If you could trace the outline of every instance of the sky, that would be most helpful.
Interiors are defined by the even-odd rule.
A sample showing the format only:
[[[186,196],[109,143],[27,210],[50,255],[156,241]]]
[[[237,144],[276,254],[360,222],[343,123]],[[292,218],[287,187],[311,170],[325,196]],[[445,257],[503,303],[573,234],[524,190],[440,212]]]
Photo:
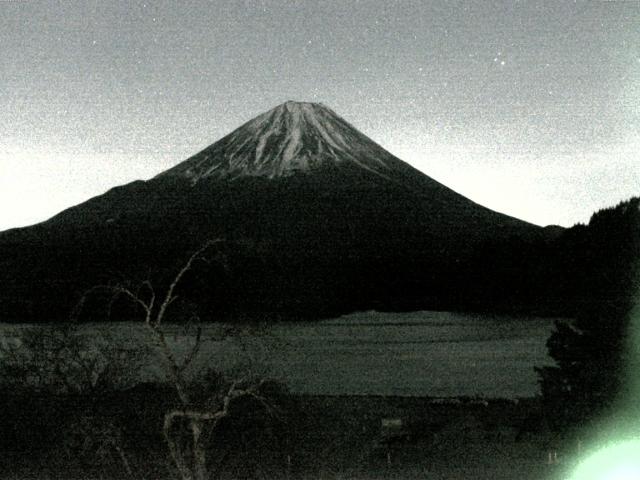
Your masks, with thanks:
[[[540,225],[586,223],[593,212],[640,193],[640,3],[633,1],[572,2],[538,1],[299,1],[61,1],[0,0],[0,230],[36,223],[112,187],[138,179],[146,179],[182,161],[255,116],[287,100],[322,102],[399,158],[478,203]]]

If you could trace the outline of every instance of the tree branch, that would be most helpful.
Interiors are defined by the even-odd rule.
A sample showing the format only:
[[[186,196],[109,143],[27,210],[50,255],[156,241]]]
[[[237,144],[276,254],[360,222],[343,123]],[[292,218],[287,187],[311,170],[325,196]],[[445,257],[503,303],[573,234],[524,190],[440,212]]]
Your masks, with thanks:
[[[222,239],[208,240],[205,244],[192,254],[186,263],[174,278],[168,289],[163,302],[154,321],[157,326],[162,322],[167,308],[175,297],[173,292],[185,274],[191,269],[194,262],[209,248],[215,244],[220,243]]]

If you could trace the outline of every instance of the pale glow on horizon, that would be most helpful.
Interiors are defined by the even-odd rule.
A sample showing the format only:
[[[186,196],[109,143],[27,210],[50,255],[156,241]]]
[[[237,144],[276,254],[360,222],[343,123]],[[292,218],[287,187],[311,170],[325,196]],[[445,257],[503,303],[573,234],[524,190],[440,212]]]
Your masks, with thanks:
[[[637,149],[619,149],[615,154],[616,161],[607,160],[613,152],[600,152],[585,154],[579,159],[581,164],[590,166],[581,172],[575,168],[575,154],[563,162],[532,161],[531,155],[507,153],[501,155],[487,146],[471,145],[434,145],[429,143],[429,136],[389,135],[390,141],[379,143],[392,153],[424,173],[479,204],[500,212],[540,225],[558,224],[567,227],[579,222],[586,223],[594,211],[614,204],[602,204],[601,198],[616,198],[621,201],[638,194],[640,182],[640,165],[635,161]],[[72,206],[79,204],[114,187],[138,180],[146,180],[187,158],[189,153],[175,159],[175,154],[94,154],[27,152],[14,152],[0,157],[0,205],[8,205],[0,213],[0,231],[41,222]],[[575,183],[576,174],[584,175],[581,190],[568,190],[567,185]],[[202,146],[192,148],[191,153],[196,153]],[[423,138],[422,143],[415,138]]]
[[[461,140],[454,144],[437,143],[434,135],[417,127],[411,130],[397,132],[387,144],[381,143],[390,152],[441,183],[479,204],[489,208],[541,226],[554,225],[569,227],[579,223],[587,223],[593,213],[640,194],[640,138],[630,138],[618,145],[586,152],[551,151],[544,153],[530,153],[519,145],[506,150],[497,145],[482,144],[476,141],[464,144]]]
[[[594,212],[640,194],[640,167],[636,162],[637,155],[633,152],[622,152],[615,161],[611,161],[609,155],[601,153],[583,154],[581,160],[585,163],[592,163],[593,167],[582,171],[570,163],[550,163],[542,167],[532,162],[521,161],[530,155],[508,155],[488,161],[485,153],[475,151],[467,152],[463,150],[432,151],[427,155],[405,155],[406,160],[415,167],[459,193],[486,207],[541,226],[554,225],[569,227],[578,223],[587,223]],[[585,177],[580,181],[574,180],[579,174]],[[577,183],[581,188],[570,188]],[[603,203],[603,198],[609,199],[607,203]]]
[[[30,225],[44,221],[66,209],[103,193],[114,187],[140,179],[148,179],[160,172],[163,168],[158,162],[140,155],[133,156],[97,154],[85,155],[61,153],[14,152],[4,158],[0,158],[0,203],[3,207],[0,211],[0,231]]]

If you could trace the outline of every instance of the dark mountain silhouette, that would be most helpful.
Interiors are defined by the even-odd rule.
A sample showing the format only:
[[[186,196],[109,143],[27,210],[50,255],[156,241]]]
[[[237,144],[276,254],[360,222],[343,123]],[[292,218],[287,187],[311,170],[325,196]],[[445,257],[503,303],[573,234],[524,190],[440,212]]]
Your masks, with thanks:
[[[152,278],[161,283],[197,247],[212,238],[224,238],[225,269],[215,264],[199,272],[188,287],[200,304],[219,315],[275,314],[317,317],[358,309],[469,308],[490,310],[500,303],[475,282],[491,273],[494,262],[502,262],[500,252],[477,253],[502,242],[543,242],[560,234],[484,208],[409,166],[366,137],[331,110],[319,104],[287,102],[246,123],[206,149],[148,181],[138,181],[115,188],[35,226],[0,233],[0,313],[4,321],[42,321],[63,319],[83,291],[94,284],[136,278]],[[513,301],[506,288],[503,305]]]

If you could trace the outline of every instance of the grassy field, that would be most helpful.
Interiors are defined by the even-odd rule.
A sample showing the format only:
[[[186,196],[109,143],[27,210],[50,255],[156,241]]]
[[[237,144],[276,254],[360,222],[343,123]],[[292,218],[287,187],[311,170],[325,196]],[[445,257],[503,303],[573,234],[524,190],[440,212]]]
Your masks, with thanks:
[[[292,392],[301,394],[332,395],[469,396],[508,398],[535,396],[539,391],[534,367],[550,363],[545,344],[552,328],[552,319],[464,314],[447,312],[417,312],[395,313],[361,312],[326,321],[269,325],[257,332],[250,331],[220,341],[221,324],[204,324],[203,345],[198,359],[200,366],[213,365],[221,369],[233,368],[238,362],[260,365],[268,376],[286,384]],[[149,347],[150,339],[142,324],[131,323],[83,324],[82,331],[97,342],[103,342],[106,349],[138,350],[142,346]],[[132,381],[153,381],[163,375],[161,360],[150,351],[144,368],[129,372]],[[181,325],[166,324],[167,339],[178,355],[184,355],[193,339]],[[22,326],[1,325],[0,330],[4,337],[19,337]]]
[[[367,312],[316,323],[285,323],[221,336],[222,324],[204,325],[203,344],[193,370],[208,366],[220,371],[237,368],[278,382],[290,392],[282,397],[282,414],[268,420],[243,405],[207,440],[213,478],[298,479],[546,479],[561,478],[571,461],[573,445],[550,434],[543,419],[533,367],[549,362],[544,346],[552,321],[533,318],[471,316],[442,312],[416,312],[402,315]],[[97,396],[37,397],[26,391],[21,397],[5,389],[0,418],[1,478],[92,478],[176,479],[160,429],[164,414],[176,406],[175,392],[166,381],[166,370],[142,323],[79,324],[71,337],[78,335],[84,348],[106,353],[105,362],[122,354],[116,384]],[[194,338],[181,325],[165,325],[166,338],[177,357],[185,356]],[[50,326],[4,325],[2,342],[19,342],[26,332]],[[557,450],[559,463],[548,464],[548,453]],[[117,437],[104,430],[105,425],[117,426]],[[122,451],[130,467],[123,468]]]

